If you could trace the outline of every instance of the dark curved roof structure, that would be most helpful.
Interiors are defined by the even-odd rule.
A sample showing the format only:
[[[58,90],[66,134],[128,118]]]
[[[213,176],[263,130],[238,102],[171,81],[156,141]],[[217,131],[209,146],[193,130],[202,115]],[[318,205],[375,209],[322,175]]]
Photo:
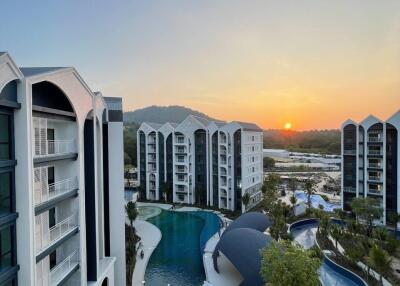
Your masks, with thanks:
[[[240,273],[244,279],[241,286],[260,286],[265,285],[260,275],[261,257],[260,250],[266,246],[272,241],[271,237],[257,230],[246,228],[236,228],[223,235],[215,248],[213,255],[213,260],[214,268],[219,274],[217,262],[218,251],[222,252],[227,259],[231,262]]]
[[[224,235],[230,231],[237,228],[248,228],[257,230],[261,232],[263,232],[269,227],[273,225],[272,219],[267,215],[260,212],[249,212],[242,215],[231,223],[230,224],[226,229],[223,234]]]

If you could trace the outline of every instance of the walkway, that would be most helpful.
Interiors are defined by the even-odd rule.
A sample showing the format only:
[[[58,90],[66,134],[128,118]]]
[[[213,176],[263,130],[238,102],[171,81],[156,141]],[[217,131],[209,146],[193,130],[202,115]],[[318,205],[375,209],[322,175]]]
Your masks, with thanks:
[[[212,254],[220,238],[218,232],[214,236],[209,239],[204,250],[203,259],[203,263],[206,276],[206,280],[203,285],[222,286],[236,286],[240,285],[243,280],[241,275],[227,258],[221,253],[218,258],[218,262],[219,274],[214,270]]]
[[[160,231],[157,227],[152,224],[145,221],[139,220],[134,221],[134,226],[136,229],[137,233],[140,237],[143,245],[144,255],[143,259],[141,259],[139,253],[138,254],[134,271],[132,278],[132,286],[142,286],[142,280],[143,282],[147,264],[152,253],[157,246],[161,239],[162,235]]]

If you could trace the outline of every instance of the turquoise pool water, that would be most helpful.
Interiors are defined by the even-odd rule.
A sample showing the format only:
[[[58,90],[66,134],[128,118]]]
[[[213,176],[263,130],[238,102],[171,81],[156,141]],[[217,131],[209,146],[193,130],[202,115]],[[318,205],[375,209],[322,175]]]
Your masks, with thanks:
[[[219,231],[220,225],[220,220],[218,216],[212,213],[203,211],[189,212],[178,212],[162,210],[159,215],[146,220],[158,227],[162,233],[162,239],[150,258],[146,271],[145,276],[146,285],[157,286],[175,285],[184,286],[192,286],[202,285],[205,279],[205,275],[202,260],[203,251],[205,244],[212,235]]]
[[[358,283],[346,276],[342,270],[335,267],[329,263],[324,259],[323,263],[319,270],[319,275],[323,286],[358,286],[363,284]],[[291,232],[295,240],[305,248],[308,249],[315,245],[316,234],[317,230],[318,224],[313,222],[314,223],[309,223],[298,226],[291,229]]]

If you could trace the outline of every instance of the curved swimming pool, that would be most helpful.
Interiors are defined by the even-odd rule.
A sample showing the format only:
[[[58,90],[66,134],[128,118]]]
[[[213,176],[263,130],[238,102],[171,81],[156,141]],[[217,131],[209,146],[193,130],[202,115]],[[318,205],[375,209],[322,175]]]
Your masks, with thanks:
[[[156,286],[175,285],[183,285],[192,286],[202,285],[205,279],[202,257],[204,247],[209,238],[219,231],[220,227],[220,220],[218,216],[213,213],[204,211],[184,212],[168,211],[162,210],[158,216],[152,217],[146,220],[158,227],[162,233],[162,238],[159,244],[151,256],[146,269],[145,277],[146,285]]]
[[[321,281],[324,286],[365,286],[364,282],[357,276],[356,276],[349,271],[339,266],[332,261],[326,258],[324,258],[322,265],[319,270],[319,275]],[[300,221],[291,225],[290,231],[296,241],[305,248],[308,249],[315,245],[316,236],[318,225],[316,220],[311,219],[309,220]]]

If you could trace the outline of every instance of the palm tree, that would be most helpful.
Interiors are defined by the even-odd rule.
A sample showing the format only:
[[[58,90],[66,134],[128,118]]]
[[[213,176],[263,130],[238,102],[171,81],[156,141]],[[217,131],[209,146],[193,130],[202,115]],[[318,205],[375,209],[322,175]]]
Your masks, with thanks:
[[[337,250],[338,246],[338,240],[342,237],[343,233],[342,229],[339,225],[335,224],[332,224],[329,230],[329,232],[332,237],[335,241],[335,247]]]
[[[391,268],[390,263],[391,265],[391,259],[388,253],[377,245],[375,244],[370,250],[368,259],[374,268],[379,274],[380,278],[380,284],[383,285],[382,276],[384,274],[388,273],[388,272]]]
[[[250,201],[250,197],[249,193],[245,193],[242,198],[242,203],[243,203],[245,207],[245,212],[247,209],[247,207]]]
[[[133,229],[133,223],[136,219],[138,214],[138,211],[136,207],[136,203],[131,201],[125,205],[125,211],[127,215],[128,219],[130,221],[130,225]]]
[[[296,191],[297,187],[297,179],[293,176],[291,176],[288,181],[288,189],[292,192],[293,196],[295,191]]]
[[[308,208],[311,208],[311,194],[312,196],[315,192],[315,182],[310,178],[308,178],[305,183],[305,188],[307,196],[307,202]]]

